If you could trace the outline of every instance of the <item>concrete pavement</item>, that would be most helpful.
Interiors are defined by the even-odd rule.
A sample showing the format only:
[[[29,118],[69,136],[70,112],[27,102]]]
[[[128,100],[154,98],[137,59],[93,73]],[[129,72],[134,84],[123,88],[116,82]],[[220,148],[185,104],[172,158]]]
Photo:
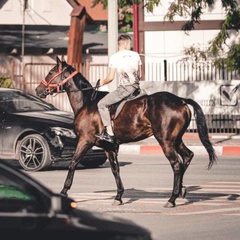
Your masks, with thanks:
[[[209,134],[209,138],[213,145],[216,152],[217,156],[224,156],[229,155],[236,156],[240,156],[240,134],[228,133],[216,133],[212,134]],[[160,147],[158,143],[154,137],[149,138],[139,142],[124,144],[123,143],[120,147],[119,153],[128,154],[163,154],[162,148]],[[198,133],[186,133],[183,137],[183,141],[187,147],[192,150],[196,154],[201,154],[203,155],[207,153],[198,136]]]

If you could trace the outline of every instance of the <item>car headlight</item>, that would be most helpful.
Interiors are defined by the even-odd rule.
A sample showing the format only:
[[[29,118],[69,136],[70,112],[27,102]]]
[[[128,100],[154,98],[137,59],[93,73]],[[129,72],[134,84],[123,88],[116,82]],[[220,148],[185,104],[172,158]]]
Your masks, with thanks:
[[[62,136],[70,138],[76,138],[76,135],[73,130],[65,128],[57,127],[51,127],[51,132],[53,132],[58,136]]]

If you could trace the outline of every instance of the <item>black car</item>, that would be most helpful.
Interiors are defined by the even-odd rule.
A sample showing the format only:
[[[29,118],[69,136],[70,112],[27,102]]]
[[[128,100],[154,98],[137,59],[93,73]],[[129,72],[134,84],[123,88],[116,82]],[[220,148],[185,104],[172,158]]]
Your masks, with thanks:
[[[29,93],[18,89],[0,88],[0,159],[13,159],[18,160],[21,166],[28,171],[37,171],[48,168],[51,164],[60,160],[71,160],[75,150],[78,140],[73,129],[73,123],[74,115],[70,112],[61,111],[52,105],[41,99]],[[103,149],[95,147],[92,147],[80,162],[82,166],[90,168],[97,167],[105,163],[107,159],[106,155]]]
[[[0,228],[1,236],[5,236],[8,239],[14,239],[18,238],[23,239],[50,239],[51,236],[54,239],[66,239],[91,240],[95,239],[108,240],[152,240],[151,235],[148,230],[137,225],[130,221],[124,219],[113,217],[104,213],[91,212],[77,208],[76,202],[71,198],[55,193],[36,180],[25,172],[13,167],[6,161],[0,160]]]

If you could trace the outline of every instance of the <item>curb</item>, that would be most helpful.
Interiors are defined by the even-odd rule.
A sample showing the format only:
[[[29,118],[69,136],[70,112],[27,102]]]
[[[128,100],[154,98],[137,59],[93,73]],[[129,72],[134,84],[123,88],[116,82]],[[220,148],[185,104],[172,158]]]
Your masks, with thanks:
[[[156,145],[128,145],[130,146],[125,145],[121,145],[119,151],[119,153],[126,154],[163,154],[162,148],[160,146]],[[214,147],[217,156],[240,156],[240,146],[216,146]],[[203,146],[189,146],[187,147],[195,153],[195,154],[208,155],[207,151],[206,150]]]
[[[161,146],[154,144],[135,144],[129,143],[131,144],[123,144],[120,146],[119,153],[126,154],[147,154],[164,154],[162,150]],[[239,146],[234,145],[214,146],[215,151],[217,156],[240,156],[240,143]],[[188,145],[187,147],[191,150],[196,154],[205,155],[209,155],[203,145]],[[209,139],[225,139],[240,140],[240,135],[229,135],[225,134],[227,135],[209,135]],[[182,139],[199,139],[198,134],[185,134]],[[149,137],[153,139],[155,138],[153,137]]]
[[[232,135],[228,134],[220,135],[218,134],[212,135],[210,133],[209,138],[210,139],[225,139],[240,140],[240,135],[234,135],[236,134]],[[183,137],[183,139],[199,139],[199,137],[197,133],[192,133],[194,134],[185,134]]]

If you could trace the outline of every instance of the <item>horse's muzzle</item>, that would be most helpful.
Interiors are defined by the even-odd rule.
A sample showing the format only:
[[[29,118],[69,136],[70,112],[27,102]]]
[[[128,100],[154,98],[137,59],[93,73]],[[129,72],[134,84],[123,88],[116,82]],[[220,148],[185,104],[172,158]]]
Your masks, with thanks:
[[[49,95],[49,93],[47,89],[41,92],[37,89],[35,89],[36,95],[41,98],[46,98],[47,95]]]

